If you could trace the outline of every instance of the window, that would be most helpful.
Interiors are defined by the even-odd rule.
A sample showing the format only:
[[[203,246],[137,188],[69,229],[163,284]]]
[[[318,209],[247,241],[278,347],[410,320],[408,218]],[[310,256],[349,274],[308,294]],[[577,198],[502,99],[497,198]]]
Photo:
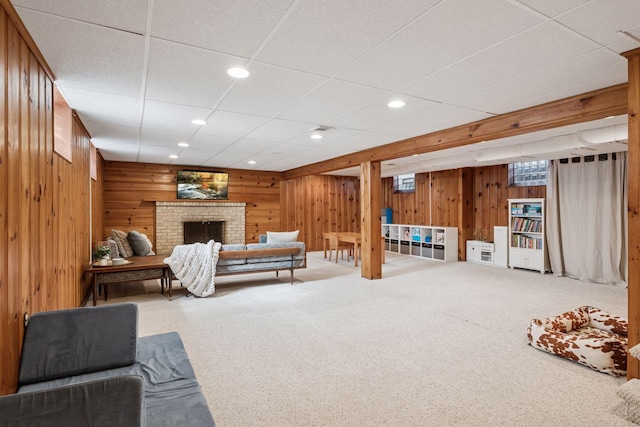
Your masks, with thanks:
[[[541,160],[539,161],[524,162],[518,163],[513,163],[509,165],[509,185],[520,186],[546,185],[547,172],[548,168],[548,160]]]
[[[394,176],[394,193],[413,193],[415,190],[415,174],[402,174]]]

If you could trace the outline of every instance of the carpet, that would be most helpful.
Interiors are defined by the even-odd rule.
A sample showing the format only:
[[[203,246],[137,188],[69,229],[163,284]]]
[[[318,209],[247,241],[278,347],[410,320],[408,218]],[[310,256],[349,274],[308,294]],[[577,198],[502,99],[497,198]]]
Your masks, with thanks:
[[[308,268],[295,271],[294,286],[289,285],[289,273],[265,273],[218,277],[216,293],[208,298],[187,297],[185,289],[175,288],[173,302],[161,295],[156,281],[111,287],[109,303],[129,301],[139,303],[141,336],[177,330],[182,338],[218,426],[550,426],[632,426],[623,419],[622,401],[615,392],[624,381],[529,347],[525,331],[531,318],[544,318],[587,304],[626,317],[627,294],[625,288],[585,282],[526,270],[512,270],[463,262],[445,263],[388,253],[383,268],[383,279],[370,281],[360,277],[360,269],[345,261],[330,262],[319,252],[308,253]]]

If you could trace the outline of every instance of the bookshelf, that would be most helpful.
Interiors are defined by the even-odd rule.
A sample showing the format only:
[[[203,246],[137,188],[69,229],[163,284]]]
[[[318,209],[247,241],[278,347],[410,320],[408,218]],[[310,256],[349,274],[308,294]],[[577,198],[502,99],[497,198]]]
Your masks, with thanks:
[[[396,224],[382,224],[382,234],[385,238],[385,250],[396,253],[436,260],[446,262],[458,261],[458,232],[457,227],[444,227]]]
[[[508,199],[509,219],[509,267],[537,270],[543,274],[550,269],[548,260],[545,233],[545,199],[541,198],[533,199]]]

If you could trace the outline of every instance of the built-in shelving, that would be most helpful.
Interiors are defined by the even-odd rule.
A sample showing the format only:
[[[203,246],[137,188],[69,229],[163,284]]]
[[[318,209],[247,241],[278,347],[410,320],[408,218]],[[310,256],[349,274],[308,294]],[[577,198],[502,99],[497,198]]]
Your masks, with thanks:
[[[444,227],[428,226],[393,224],[382,224],[382,234],[385,238],[385,250],[395,253],[421,257],[441,261],[448,262],[457,261],[458,257],[458,231],[456,227]]]

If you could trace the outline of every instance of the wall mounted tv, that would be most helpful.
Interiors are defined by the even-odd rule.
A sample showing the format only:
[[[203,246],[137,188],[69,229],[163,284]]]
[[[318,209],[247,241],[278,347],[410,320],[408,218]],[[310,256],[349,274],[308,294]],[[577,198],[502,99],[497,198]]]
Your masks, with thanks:
[[[228,200],[228,174],[223,172],[215,172],[182,170],[177,172],[177,199]]]

